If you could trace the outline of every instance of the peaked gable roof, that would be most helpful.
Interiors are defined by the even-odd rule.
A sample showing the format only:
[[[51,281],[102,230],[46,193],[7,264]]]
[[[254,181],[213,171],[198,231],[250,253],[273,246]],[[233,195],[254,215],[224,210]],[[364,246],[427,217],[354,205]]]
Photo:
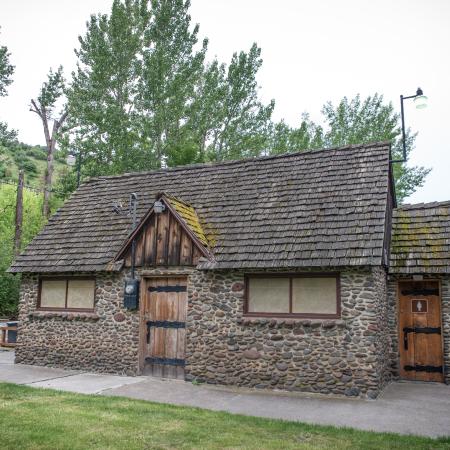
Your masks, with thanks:
[[[215,243],[212,247],[214,262],[204,261],[199,268],[253,268],[349,266],[382,264],[386,214],[390,179],[389,161],[390,143],[378,143],[333,149],[309,151],[214,164],[206,164],[92,179],[82,184],[15,261],[10,270],[14,272],[46,272],[101,271],[106,269],[124,243],[131,230],[131,217],[114,213],[113,202],[127,198],[132,191],[139,195],[138,217],[143,217],[148,212],[158,192],[165,191],[194,207],[208,241]]]
[[[211,259],[211,255],[209,251],[209,242],[203,230],[197,215],[193,207],[179,199],[164,193],[157,194],[156,200],[161,202],[169,211],[175,219],[188,234],[193,243],[204,257]],[[150,220],[155,213],[153,204],[136,227],[130,234],[114,259],[118,261],[125,257],[134,238],[148,225]]]
[[[395,273],[417,274],[424,273],[450,273],[450,201],[438,202],[415,204],[406,204],[394,210],[390,260],[390,272]]]

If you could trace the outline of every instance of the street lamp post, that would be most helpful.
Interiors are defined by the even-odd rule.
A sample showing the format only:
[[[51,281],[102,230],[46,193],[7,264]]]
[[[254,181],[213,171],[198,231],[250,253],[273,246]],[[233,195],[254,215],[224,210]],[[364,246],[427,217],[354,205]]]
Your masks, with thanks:
[[[404,100],[410,99],[414,99],[414,102],[417,109],[422,109],[426,108],[428,99],[423,93],[422,89],[419,87],[417,90],[415,95],[410,96],[406,96],[400,95],[401,109],[401,114],[402,136],[402,142],[403,150],[402,154],[403,158],[396,160],[392,160],[391,163],[401,163],[406,162],[407,158],[406,151],[406,135],[404,113]]]

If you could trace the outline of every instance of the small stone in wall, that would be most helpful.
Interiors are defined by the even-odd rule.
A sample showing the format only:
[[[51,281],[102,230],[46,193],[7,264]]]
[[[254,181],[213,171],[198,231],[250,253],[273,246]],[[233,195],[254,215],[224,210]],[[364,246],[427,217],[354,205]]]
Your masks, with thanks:
[[[114,314],[114,316],[113,316],[115,321],[117,322],[121,322],[125,321],[126,317],[125,314],[119,312],[119,313]]]
[[[232,292],[240,292],[244,290],[244,284],[241,282],[234,282],[231,288]]]
[[[261,354],[255,349],[248,349],[250,350],[245,350],[243,353],[244,358],[248,359],[253,360],[259,359],[261,356]]]

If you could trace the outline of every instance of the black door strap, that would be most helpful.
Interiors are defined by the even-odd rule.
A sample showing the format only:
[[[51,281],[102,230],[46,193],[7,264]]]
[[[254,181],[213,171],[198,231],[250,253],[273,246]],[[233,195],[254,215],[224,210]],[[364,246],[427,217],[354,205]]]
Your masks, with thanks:
[[[413,366],[409,365],[404,366],[404,371],[414,371],[432,373],[442,373],[443,371],[443,366],[418,365]]]
[[[148,290],[150,292],[186,292],[187,290],[187,286],[181,286],[175,285],[173,286],[163,286],[149,287]]]
[[[156,364],[166,365],[175,366],[179,366],[184,367],[185,365],[185,359],[170,358],[150,357],[146,357],[145,360],[147,363]]]
[[[439,327],[404,327],[403,329],[404,335],[403,337],[404,341],[404,349],[408,351],[408,333],[414,332],[414,333],[435,334],[441,334],[441,328]]]
[[[187,327],[185,322],[173,321],[148,321],[146,322],[147,328],[153,327],[164,328],[171,328],[178,329]]]

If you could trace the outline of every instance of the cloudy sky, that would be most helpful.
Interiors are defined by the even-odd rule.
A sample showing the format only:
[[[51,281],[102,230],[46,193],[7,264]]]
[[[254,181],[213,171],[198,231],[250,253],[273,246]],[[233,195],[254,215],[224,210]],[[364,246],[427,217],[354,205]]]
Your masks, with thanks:
[[[417,145],[409,164],[433,167],[425,186],[409,198],[408,202],[450,200],[450,139],[446,136],[450,110],[450,1],[446,0],[277,0],[192,0],[191,14],[194,22],[200,23],[200,35],[210,38],[209,54],[227,62],[235,50],[248,49],[255,40],[262,49],[264,64],[259,77],[262,99],[276,99],[275,119],[283,118],[292,125],[298,124],[302,112],[307,111],[314,120],[320,120],[320,107],[328,100],[336,102],[344,96],[352,97],[358,93],[365,96],[380,92],[399,109],[399,94],[412,95],[419,85],[429,98],[429,108],[417,111],[411,101],[405,104],[406,125],[419,132]],[[30,144],[44,144],[42,130],[36,116],[28,108],[31,97],[35,96],[49,69],[63,63],[68,75],[75,65],[74,49],[79,35],[84,33],[86,21],[91,13],[108,12],[112,0],[0,0],[0,43],[9,47],[16,70],[8,98],[0,98],[0,119],[19,131],[19,139]]]

